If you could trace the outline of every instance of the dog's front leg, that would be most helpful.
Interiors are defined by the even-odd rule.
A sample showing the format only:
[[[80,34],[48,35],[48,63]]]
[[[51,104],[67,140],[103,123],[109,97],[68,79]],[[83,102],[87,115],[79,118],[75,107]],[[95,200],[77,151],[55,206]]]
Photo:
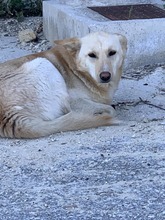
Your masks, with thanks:
[[[88,99],[79,98],[77,99],[71,99],[71,101],[70,103],[72,111],[83,113],[86,113],[90,115],[98,115],[106,113],[110,115],[108,116],[114,117],[115,115],[115,111],[113,107],[112,106],[100,103],[98,103]]]

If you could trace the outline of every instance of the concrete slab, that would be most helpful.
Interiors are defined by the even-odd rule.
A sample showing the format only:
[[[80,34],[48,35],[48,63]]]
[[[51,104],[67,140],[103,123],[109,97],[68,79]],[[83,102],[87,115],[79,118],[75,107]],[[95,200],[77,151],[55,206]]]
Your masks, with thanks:
[[[124,4],[139,4],[150,3],[162,6],[164,2],[159,0],[139,1],[134,1],[130,0],[126,1],[119,1],[115,0],[110,3],[108,0],[96,1],[98,0],[88,1],[79,0],[71,1],[62,0],[64,1],[55,0],[53,1],[44,1],[43,4],[44,31],[46,38],[52,42],[55,39],[61,39],[75,36],[80,37],[85,35],[90,32],[101,31],[106,31],[112,33],[120,33],[126,36],[128,40],[128,49],[127,58],[125,64],[125,68],[128,69],[144,65],[157,63],[164,62],[165,46],[165,18],[157,19],[146,19],[122,21],[112,21],[87,8],[87,6],[92,6]]]

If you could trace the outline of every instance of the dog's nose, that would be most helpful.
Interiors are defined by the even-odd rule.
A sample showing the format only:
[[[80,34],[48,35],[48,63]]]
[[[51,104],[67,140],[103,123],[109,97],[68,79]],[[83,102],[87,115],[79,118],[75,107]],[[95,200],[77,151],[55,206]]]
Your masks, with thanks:
[[[106,83],[110,81],[111,77],[111,73],[107,71],[102,72],[100,74],[100,78],[103,83]]]

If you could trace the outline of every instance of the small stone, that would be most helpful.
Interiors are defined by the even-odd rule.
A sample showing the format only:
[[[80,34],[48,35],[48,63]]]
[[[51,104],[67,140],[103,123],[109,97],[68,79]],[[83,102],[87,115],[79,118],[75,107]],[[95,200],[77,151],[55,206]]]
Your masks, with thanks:
[[[41,45],[39,44],[33,47],[35,48],[33,49],[38,50],[39,49]]]
[[[165,120],[161,122],[161,123],[159,124],[164,126],[165,124]]]
[[[40,44],[42,45],[47,43],[47,40],[42,40]]]
[[[53,142],[57,141],[57,139],[55,138],[51,138],[52,143]]]
[[[22,42],[21,45],[23,47],[25,47],[26,46],[26,42]]]
[[[143,121],[143,123],[148,123],[150,121],[146,118],[144,118]]]
[[[136,135],[134,134],[133,133],[132,138],[136,138]]]
[[[36,36],[35,32],[31,29],[24,29],[26,30],[19,31],[18,35],[20,42],[30,42],[36,39],[37,36]]]
[[[2,32],[2,36],[5,36],[3,37],[8,36],[9,36],[8,32],[4,32],[3,34]]]

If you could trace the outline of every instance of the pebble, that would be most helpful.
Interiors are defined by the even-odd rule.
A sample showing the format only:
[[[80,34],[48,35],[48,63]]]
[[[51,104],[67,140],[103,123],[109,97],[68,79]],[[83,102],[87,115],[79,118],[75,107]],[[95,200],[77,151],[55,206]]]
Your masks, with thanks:
[[[165,125],[165,121],[163,121],[159,124],[162,125],[164,126]]]
[[[25,30],[19,31],[18,36],[18,37],[21,43],[22,42],[30,42],[36,40],[37,37],[35,33],[32,29],[27,29]]]
[[[143,121],[143,123],[148,123],[150,121],[146,118],[144,118]]]
[[[136,134],[134,134],[130,137],[135,138],[136,138]]]

